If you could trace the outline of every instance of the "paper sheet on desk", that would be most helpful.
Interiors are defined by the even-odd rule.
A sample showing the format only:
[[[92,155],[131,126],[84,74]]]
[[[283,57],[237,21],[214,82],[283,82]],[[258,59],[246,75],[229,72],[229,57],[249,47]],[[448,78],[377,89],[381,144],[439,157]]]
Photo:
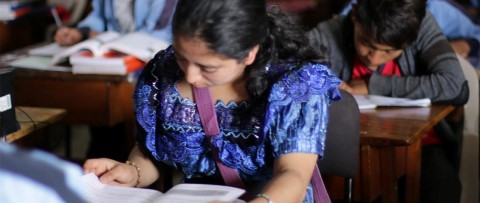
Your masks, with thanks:
[[[63,52],[69,48],[71,46],[60,46],[60,45],[56,43],[52,43],[47,45],[31,49],[28,52],[29,55],[38,56],[53,56],[58,53]]]
[[[56,71],[71,72],[71,68],[70,67],[62,66],[53,66],[51,65],[52,57],[46,56],[26,56],[10,62],[8,64],[13,67],[20,68],[36,69],[41,70],[52,71]]]
[[[426,107],[431,105],[431,100],[427,98],[421,99],[414,99],[400,98],[390,97],[375,95],[354,95],[354,97],[359,105],[359,109],[373,109],[379,106],[389,106],[412,107]]]

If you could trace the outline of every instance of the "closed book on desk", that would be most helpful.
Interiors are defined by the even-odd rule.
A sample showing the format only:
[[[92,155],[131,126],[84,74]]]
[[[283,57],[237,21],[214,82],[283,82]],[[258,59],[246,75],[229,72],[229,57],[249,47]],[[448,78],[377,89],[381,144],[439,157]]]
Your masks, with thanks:
[[[72,55],[69,59],[72,66],[72,72],[75,74],[100,74],[121,75],[125,75],[129,73],[134,72],[141,69],[145,64],[145,63],[134,56],[121,53],[122,52],[110,51],[106,52],[101,57],[95,56],[91,51],[82,51]]]

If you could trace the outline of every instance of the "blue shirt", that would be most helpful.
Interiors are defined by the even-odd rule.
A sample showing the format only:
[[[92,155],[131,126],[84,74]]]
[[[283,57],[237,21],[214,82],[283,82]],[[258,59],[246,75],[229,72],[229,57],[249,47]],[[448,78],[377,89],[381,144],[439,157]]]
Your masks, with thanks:
[[[337,87],[341,81],[331,73],[326,65],[318,63],[304,63],[294,62],[267,66],[267,73],[274,78],[279,78],[271,88],[267,103],[254,105],[249,100],[237,103],[217,101],[215,107],[220,130],[220,134],[212,139],[208,144],[194,101],[181,97],[175,85],[181,80],[178,67],[174,59],[174,52],[172,47],[158,54],[147,66],[138,80],[134,96],[135,111],[137,124],[137,136],[154,158],[178,169],[184,173],[187,179],[192,178],[211,177],[218,174],[215,163],[212,157],[210,144],[217,148],[218,156],[224,165],[237,170],[243,181],[247,183],[253,180],[269,180],[272,176],[273,160],[287,153],[307,153],[323,155],[324,145],[328,120],[328,106],[332,100],[336,100],[340,97]]]
[[[12,145],[0,142],[0,202],[5,203],[26,203],[43,202],[54,203],[67,202],[71,203],[86,202],[85,197],[86,192],[82,186],[81,178],[83,173],[80,167],[71,163],[62,160],[50,154],[40,151],[29,151],[21,150]]]
[[[134,6],[133,15],[135,23],[135,30],[149,34],[157,38],[170,42],[172,41],[171,24],[172,17],[174,12],[171,12],[169,20],[165,27],[158,27],[158,21],[165,7],[166,0],[134,0]],[[104,28],[106,27],[108,31],[113,31],[120,32],[120,28],[115,18],[113,7],[114,0],[92,0],[92,11],[85,19],[80,22],[77,27],[88,27],[93,30],[99,32],[105,32]]]

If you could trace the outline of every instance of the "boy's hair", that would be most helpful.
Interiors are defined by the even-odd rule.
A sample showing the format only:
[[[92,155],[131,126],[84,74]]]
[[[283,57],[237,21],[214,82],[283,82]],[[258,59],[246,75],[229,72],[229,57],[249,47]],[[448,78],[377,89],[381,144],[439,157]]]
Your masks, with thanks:
[[[354,8],[356,11],[356,21],[361,25],[362,29],[370,35],[375,42],[391,46],[398,49],[403,49],[413,43],[417,38],[421,23],[426,13],[426,0],[358,0]]]

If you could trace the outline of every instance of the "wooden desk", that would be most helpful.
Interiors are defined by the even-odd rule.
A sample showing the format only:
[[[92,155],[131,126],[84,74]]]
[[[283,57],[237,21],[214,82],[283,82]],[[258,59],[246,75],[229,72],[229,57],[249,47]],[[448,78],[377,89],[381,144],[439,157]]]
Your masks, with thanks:
[[[360,176],[357,180],[360,184],[362,202],[371,202],[380,195],[382,198],[383,202],[398,202],[397,182],[399,177],[404,176],[406,181],[405,196],[405,202],[416,203],[420,201],[421,144],[421,138],[423,134],[454,110],[453,106],[435,105],[428,108],[380,108],[373,110],[367,110],[361,111],[361,129]]]
[[[16,132],[7,135],[6,140],[10,143],[20,139],[25,136],[36,130],[40,129],[50,124],[54,123],[58,121],[66,115],[66,109],[45,108],[23,107],[16,107],[16,117],[20,124],[20,129]]]
[[[69,124],[83,124],[95,126],[105,126],[110,127],[128,120],[133,120],[133,101],[132,97],[135,84],[132,81],[129,76],[104,75],[80,75],[69,72],[37,70],[17,68],[14,72],[14,86],[16,105],[40,107],[61,108],[66,109],[69,113],[62,122]],[[11,52],[0,56],[0,66],[7,66],[7,62],[26,55],[27,51],[32,48],[44,45],[44,43],[35,45]]]
[[[119,140],[125,140],[126,148],[128,151],[133,145],[133,128],[134,124],[133,111],[133,93],[135,85],[131,76],[101,75],[79,75],[68,72],[27,69],[17,68],[14,72],[14,77],[13,84],[15,93],[15,102],[17,106],[27,106],[65,109],[68,113],[61,122],[65,124],[80,124],[98,127],[112,127],[120,124],[124,124],[126,134],[121,134]],[[40,45],[36,45],[23,49],[14,51],[0,56],[0,66],[6,66],[6,63],[16,58],[24,56],[29,49]],[[66,156],[70,157],[70,142],[69,138],[70,132],[67,132],[66,147]]]
[[[134,88],[134,83],[128,81],[128,76],[86,75],[75,75],[70,72],[44,71],[28,69],[15,69],[14,85],[16,105],[44,107],[61,108],[66,109],[69,113],[63,121],[68,124],[83,124],[95,126],[105,126],[110,127],[123,122],[133,120],[133,101],[132,97]]]

